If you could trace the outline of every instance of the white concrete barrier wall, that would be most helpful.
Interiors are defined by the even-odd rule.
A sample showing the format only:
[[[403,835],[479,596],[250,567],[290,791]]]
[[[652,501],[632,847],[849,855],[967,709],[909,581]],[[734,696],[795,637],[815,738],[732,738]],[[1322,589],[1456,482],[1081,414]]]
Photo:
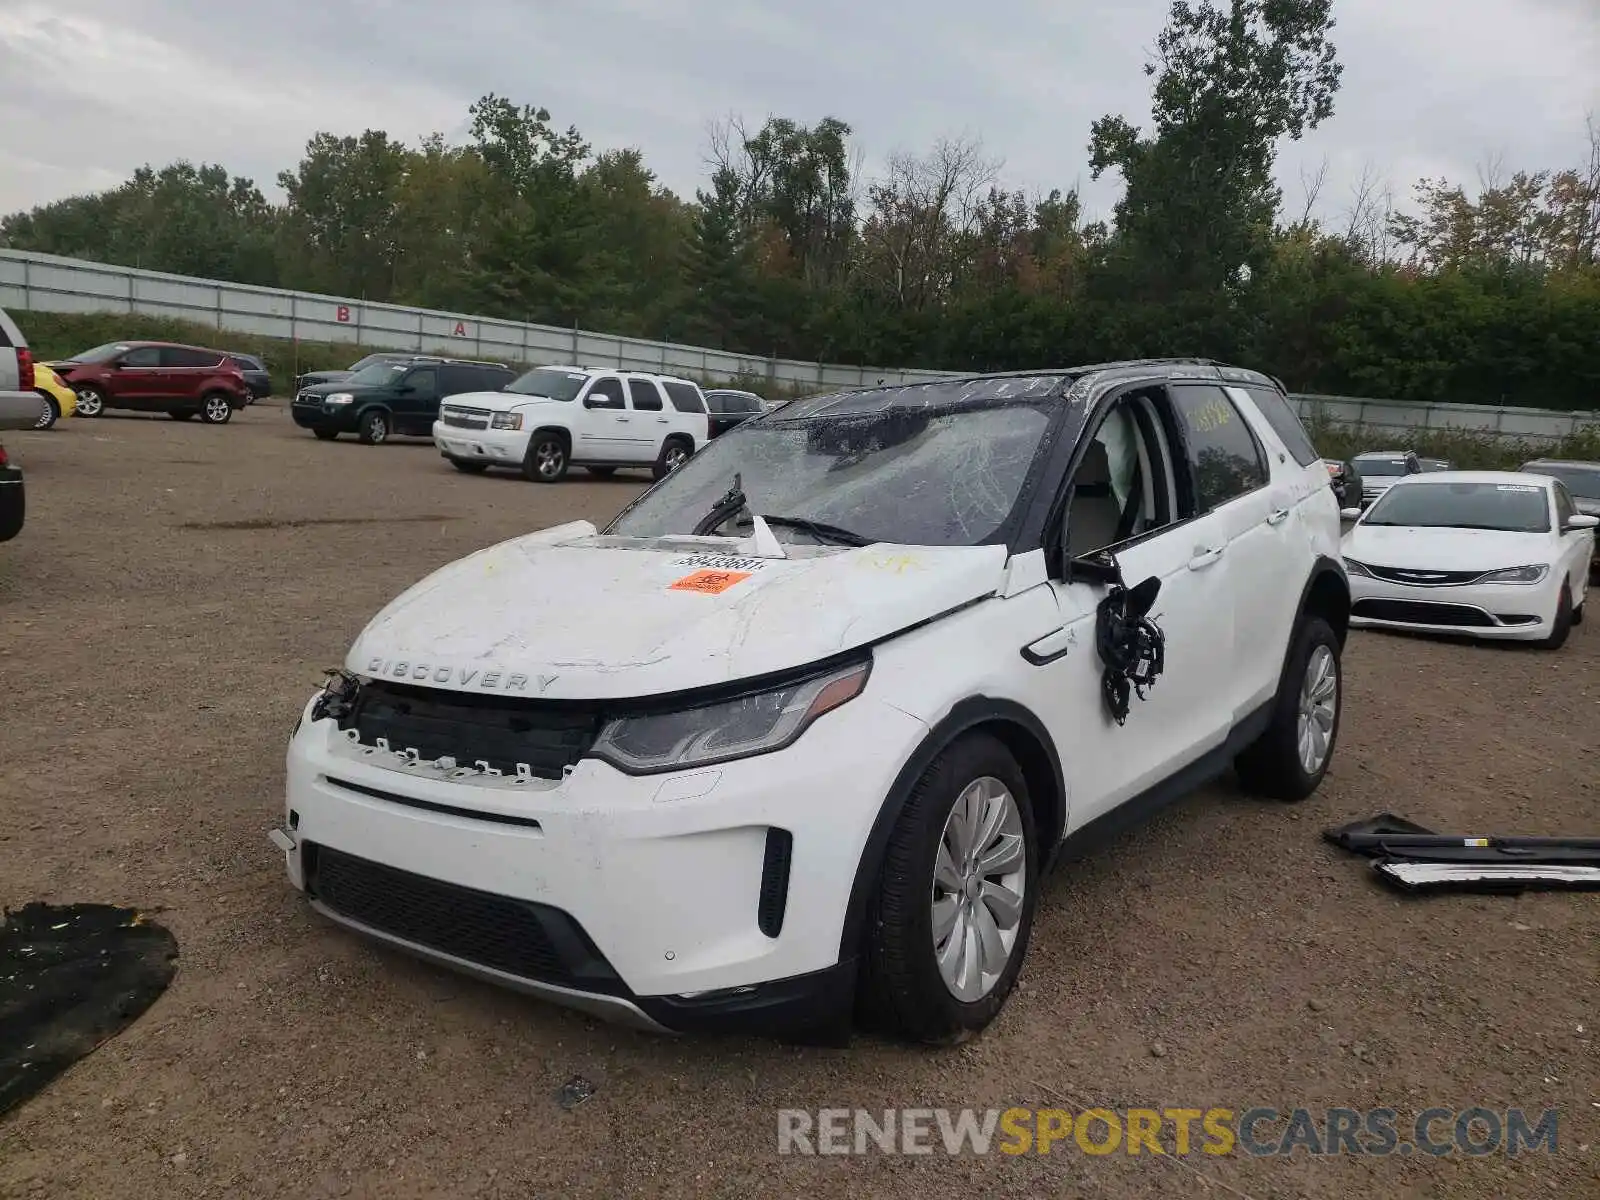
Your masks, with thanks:
[[[855,366],[747,356],[726,351],[314,294],[226,283],[0,248],[0,308],[70,313],[126,313],[179,318],[209,325],[223,332],[291,340],[352,344],[367,349],[455,352],[463,357],[615,367],[725,379],[748,375],[791,387],[825,388],[922,382],[948,377],[950,372]],[[1456,428],[1540,441],[1552,441],[1600,423],[1600,413],[1445,404],[1418,404],[1338,396],[1296,395],[1302,418],[1397,431]]]

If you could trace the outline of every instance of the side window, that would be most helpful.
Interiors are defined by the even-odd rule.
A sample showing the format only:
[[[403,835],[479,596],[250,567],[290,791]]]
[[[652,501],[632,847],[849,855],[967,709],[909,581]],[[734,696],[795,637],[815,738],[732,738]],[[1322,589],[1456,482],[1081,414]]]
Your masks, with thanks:
[[[170,367],[189,368],[214,368],[222,364],[223,356],[214,352],[180,347],[171,347],[160,350],[161,365]]]
[[[447,365],[439,369],[439,394],[443,397],[473,391],[475,380],[471,368]]]
[[[1319,458],[1301,420],[1289,399],[1276,390],[1257,386],[1242,388],[1250,397],[1296,462],[1302,467],[1309,466]]]
[[[131,350],[122,356],[122,365],[130,367],[155,367],[163,365],[163,352],[160,348],[150,347],[142,347]]]
[[[725,395],[717,393],[706,393],[705,398],[709,413],[719,415],[729,412],[729,399]]]
[[[1269,473],[1258,441],[1225,392],[1218,386],[1206,384],[1183,384],[1170,389],[1188,444],[1199,512],[1206,512],[1266,485]]]
[[[1553,488],[1555,499],[1556,518],[1558,531],[1564,530],[1567,522],[1570,518],[1577,515],[1577,508],[1566,486],[1559,481],[1554,481]]]
[[[740,411],[756,414],[761,414],[764,410],[759,397],[752,395],[740,397],[741,403]]]
[[[628,392],[632,408],[641,411],[661,411],[663,407],[661,396],[654,382],[643,379],[629,379],[628,384]]]
[[[1075,559],[1139,538],[1176,520],[1172,489],[1173,474],[1158,416],[1148,397],[1133,395],[1118,399],[1097,428],[1075,470],[1068,492],[1064,533],[1068,556]]]
[[[480,390],[491,391],[502,391],[516,376],[508,370],[493,368],[482,370],[482,377],[479,383]]]
[[[588,407],[610,409],[623,409],[625,404],[621,380],[612,377],[598,379],[592,386],[585,402]]]
[[[439,379],[437,369],[432,367],[413,369],[404,376],[403,383],[413,390],[413,394],[425,397],[437,394]]]
[[[669,399],[676,411],[690,413],[705,413],[707,409],[699,391],[693,385],[668,380],[663,385]]]

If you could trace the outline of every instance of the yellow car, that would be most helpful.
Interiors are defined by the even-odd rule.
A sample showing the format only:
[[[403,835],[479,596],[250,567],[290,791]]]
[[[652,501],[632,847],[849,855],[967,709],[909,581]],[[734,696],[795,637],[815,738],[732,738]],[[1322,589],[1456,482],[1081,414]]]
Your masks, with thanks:
[[[76,395],[49,366],[35,362],[34,367],[34,388],[45,401],[45,409],[36,425],[35,429],[50,429],[59,418],[75,416],[77,404]]]

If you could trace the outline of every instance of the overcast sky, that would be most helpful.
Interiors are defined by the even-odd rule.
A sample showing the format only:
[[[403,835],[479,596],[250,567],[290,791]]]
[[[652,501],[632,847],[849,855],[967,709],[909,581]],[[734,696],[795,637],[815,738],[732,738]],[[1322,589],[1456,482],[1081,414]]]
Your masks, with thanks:
[[[1120,187],[1114,178],[1091,184],[1085,164],[1089,122],[1110,111],[1146,120],[1149,81],[1141,71],[1166,16],[1167,0],[927,0],[915,5],[838,0],[242,0],[0,0],[0,213],[119,183],[144,162],[219,161],[278,198],[276,172],[295,163],[311,133],[379,128],[408,141],[432,132],[464,138],[467,104],[489,90],[550,109],[558,125],[574,124],[598,148],[638,145],[663,182],[688,197],[702,180],[708,122],[735,112],[755,124],[771,113],[807,123],[834,114],[852,125],[870,170],[889,151],[924,149],[942,135],[980,135],[989,154],[1004,161],[1002,182],[1030,191],[1082,184],[1091,213],[1106,214]],[[1280,173],[1290,205],[1299,206],[1302,176],[1328,163],[1323,215],[1337,218],[1366,168],[1390,181],[1402,198],[1422,175],[1476,181],[1481,166],[1498,156],[1508,169],[1573,165],[1586,153],[1585,113],[1600,112],[1600,0],[1336,0],[1334,39],[1346,68],[1335,117],[1302,143],[1285,146]]]

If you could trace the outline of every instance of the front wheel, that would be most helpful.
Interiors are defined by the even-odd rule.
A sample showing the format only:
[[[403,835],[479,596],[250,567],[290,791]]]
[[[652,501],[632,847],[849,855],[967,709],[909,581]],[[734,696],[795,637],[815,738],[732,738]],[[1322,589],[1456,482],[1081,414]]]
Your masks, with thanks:
[[[1566,643],[1572,627],[1575,623],[1570,586],[1564,583],[1560,595],[1549,635],[1538,644],[1543,648],[1550,650],[1558,650]]]
[[[868,1021],[891,1034],[922,1043],[955,1043],[978,1033],[994,1020],[1013,988],[1025,958],[1040,885],[1036,833],[1028,787],[1019,765],[1004,745],[988,734],[971,734],[948,746],[923,773],[911,792],[890,837],[869,916],[861,1003]]]
[[[233,414],[233,406],[229,397],[221,393],[211,393],[203,398],[200,413],[201,418],[205,423],[219,425],[227,423]]]
[[[522,467],[523,476],[530,480],[543,483],[555,483],[564,478],[568,471],[569,461],[567,446],[563,437],[553,432],[542,431],[533,434]]]
[[[1246,791],[1286,802],[1297,802],[1310,796],[1320,785],[1328,769],[1336,745],[1342,710],[1342,676],[1341,649],[1336,633],[1325,619],[1314,615],[1304,619],[1297,630],[1266,731],[1235,759],[1235,768]]]
[[[76,390],[77,401],[76,410],[76,415],[82,417],[97,417],[103,414],[105,406],[105,395],[99,388],[89,385],[84,385]]]
[[[378,445],[386,441],[390,433],[390,425],[387,413],[378,409],[372,409],[363,414],[358,425],[358,438],[363,444]]]
[[[41,395],[44,407],[39,419],[35,424],[34,428],[38,430],[48,430],[55,425],[60,416],[59,406],[53,397],[46,395]]]

